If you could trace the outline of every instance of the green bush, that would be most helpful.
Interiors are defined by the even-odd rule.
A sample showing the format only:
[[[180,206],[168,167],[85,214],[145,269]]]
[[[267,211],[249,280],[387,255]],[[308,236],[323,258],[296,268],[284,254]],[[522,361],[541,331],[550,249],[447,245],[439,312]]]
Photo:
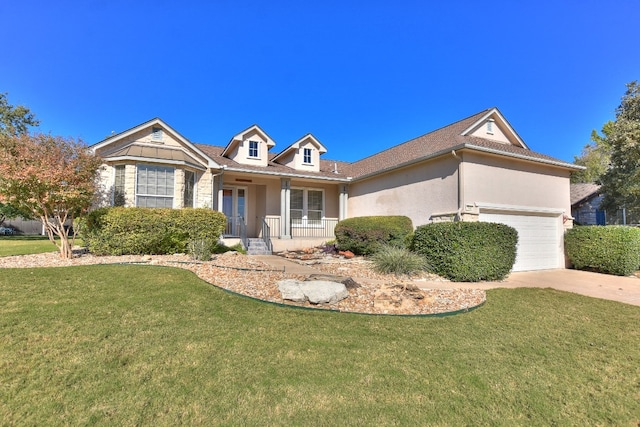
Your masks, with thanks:
[[[384,246],[371,257],[375,270],[382,273],[400,275],[404,274],[409,275],[428,269],[428,265],[425,258],[404,248],[400,248],[391,246]]]
[[[593,270],[603,273],[623,276],[633,274],[640,266],[640,229],[623,226],[579,226],[567,231],[565,235],[565,247],[568,258],[575,268]]]
[[[225,226],[226,221],[223,214],[207,209],[176,209],[130,208],[117,207],[97,210],[88,215],[81,229],[82,237],[89,250],[98,255],[151,254],[165,254],[189,252],[198,258],[205,257],[207,249],[201,250],[204,245],[210,249],[215,245]]]
[[[356,217],[343,220],[338,223],[335,229],[335,233],[337,244],[339,249],[344,251],[349,250],[355,254],[364,255],[369,255],[377,252],[381,246],[386,245],[398,247],[406,247],[407,236],[410,236],[413,231],[413,225],[410,218],[403,216],[369,216],[365,217]]]
[[[416,229],[412,245],[412,250],[424,256],[429,264],[432,271],[453,281],[472,282],[486,280],[500,280],[506,277],[512,269],[516,257],[517,233],[515,229],[503,224],[480,222],[444,222],[430,224],[421,226]]]

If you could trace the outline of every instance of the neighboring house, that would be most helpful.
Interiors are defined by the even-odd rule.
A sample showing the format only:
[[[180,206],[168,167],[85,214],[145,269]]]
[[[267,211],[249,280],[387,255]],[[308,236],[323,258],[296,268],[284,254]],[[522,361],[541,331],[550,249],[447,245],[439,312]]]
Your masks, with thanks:
[[[605,211],[600,209],[601,204],[603,199],[603,195],[600,190],[601,186],[594,183],[577,183],[570,186],[571,204],[571,211],[575,223],[582,225],[606,225],[606,219]]]
[[[102,177],[105,204],[129,206],[208,207],[225,213],[229,221],[224,238],[264,238],[277,250],[301,248],[333,238],[333,229],[339,220],[351,217],[374,215],[407,215],[416,226],[436,221],[489,221],[509,224],[519,231],[519,248],[514,271],[564,267],[563,235],[565,228],[571,227],[569,187],[570,173],[580,167],[530,150],[498,110],[492,108],[364,159],[351,163],[324,160],[319,157],[327,151],[326,147],[311,134],[305,135],[276,154],[269,152],[276,144],[263,129],[254,125],[235,135],[225,147],[192,143],[160,119],[154,119],[95,144],[91,147],[105,161]]]

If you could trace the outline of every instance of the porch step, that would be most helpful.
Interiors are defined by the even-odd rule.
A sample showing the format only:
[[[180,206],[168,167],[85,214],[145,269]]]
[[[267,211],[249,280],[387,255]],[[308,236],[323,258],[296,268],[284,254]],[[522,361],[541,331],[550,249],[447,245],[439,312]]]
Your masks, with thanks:
[[[257,238],[248,238],[247,241],[247,255],[271,255],[272,253],[268,248],[266,244],[263,239]]]

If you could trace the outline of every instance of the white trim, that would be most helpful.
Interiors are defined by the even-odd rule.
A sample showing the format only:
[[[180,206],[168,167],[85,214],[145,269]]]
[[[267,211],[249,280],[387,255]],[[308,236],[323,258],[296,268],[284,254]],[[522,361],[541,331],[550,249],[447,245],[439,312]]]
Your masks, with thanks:
[[[304,179],[323,180],[330,181],[349,182],[353,179],[351,177],[343,178],[336,178],[321,176],[305,175],[292,173],[274,172],[256,170],[239,168],[230,167],[226,167],[224,171],[233,172],[239,172],[251,174],[270,175],[270,176],[285,177]]]
[[[521,146],[523,148],[530,149],[511,126],[504,116],[502,115],[498,109],[494,107],[488,110],[486,114],[484,115],[461,133],[460,136],[466,136],[478,128],[482,124],[490,117],[495,114],[500,120],[509,132],[517,141]]]
[[[564,214],[566,211],[562,209],[524,206],[501,204],[477,202],[474,205],[479,208],[481,212],[484,211],[493,211],[515,213],[526,213],[539,214],[547,216],[558,216]]]
[[[117,157],[111,157],[107,159],[109,163],[115,162],[128,161],[132,162],[136,164],[141,163],[147,164],[162,165],[183,166],[201,171],[205,171],[208,169],[201,166],[196,166],[192,164],[183,161],[173,160],[168,160],[155,158],[151,158],[130,156],[121,156]]]

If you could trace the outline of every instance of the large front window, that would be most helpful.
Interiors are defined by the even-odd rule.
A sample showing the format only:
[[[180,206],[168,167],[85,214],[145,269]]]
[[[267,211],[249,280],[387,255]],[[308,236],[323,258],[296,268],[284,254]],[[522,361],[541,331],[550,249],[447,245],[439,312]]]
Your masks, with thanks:
[[[183,207],[190,208],[194,206],[195,184],[196,176],[195,172],[186,170],[184,172],[184,180],[183,203]]]
[[[152,207],[173,208],[174,186],[174,167],[147,165],[137,165],[137,172],[136,197],[136,206],[141,207]]]
[[[291,189],[290,202],[290,215],[293,226],[321,226],[324,215],[323,191],[310,189]]]
[[[114,169],[115,169],[114,185],[113,202],[114,206],[125,206],[125,165],[116,165]]]

